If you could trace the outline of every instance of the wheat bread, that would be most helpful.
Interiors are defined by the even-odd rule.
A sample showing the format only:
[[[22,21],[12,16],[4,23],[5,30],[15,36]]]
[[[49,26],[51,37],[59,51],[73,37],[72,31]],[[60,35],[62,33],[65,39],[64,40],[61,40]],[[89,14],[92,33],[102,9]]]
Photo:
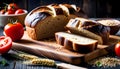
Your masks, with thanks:
[[[59,32],[55,33],[56,42],[61,45],[65,48],[69,50],[78,52],[82,53],[86,53],[96,50],[97,48],[98,41],[96,40],[85,37],[78,35],[65,32]]]
[[[40,40],[41,39],[54,37],[55,32],[61,31],[65,31],[64,27],[68,22],[71,18],[80,17],[87,17],[83,11],[78,7],[74,6],[76,5],[64,4],[50,4],[52,5],[41,6],[34,9],[26,16],[25,20],[25,24],[26,30],[30,38],[37,40]]]
[[[74,18],[76,19],[71,19],[65,27],[65,28],[71,32],[72,33],[77,34],[88,37],[94,39],[98,40],[98,43],[101,44],[106,44],[108,42],[109,38],[109,36],[110,28],[99,23],[95,21],[83,18]]]

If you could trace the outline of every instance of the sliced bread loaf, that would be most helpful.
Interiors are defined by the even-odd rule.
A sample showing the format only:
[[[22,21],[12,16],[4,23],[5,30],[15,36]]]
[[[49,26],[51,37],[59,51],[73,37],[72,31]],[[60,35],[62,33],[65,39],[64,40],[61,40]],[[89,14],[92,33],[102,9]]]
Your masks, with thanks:
[[[95,21],[83,18],[74,18],[76,19],[71,19],[66,26],[66,29],[70,31],[72,33],[78,34],[84,36],[98,40],[98,43],[101,44],[106,44],[108,42],[109,38],[109,36],[110,28],[99,23]]]
[[[96,40],[85,37],[78,35],[73,34],[64,32],[59,32],[55,33],[56,42],[61,45],[65,47],[65,48],[70,50],[75,51],[82,53],[87,53],[92,51],[96,49],[97,49],[97,47],[98,41]]]
[[[52,5],[41,6],[34,9],[26,16],[25,21],[26,30],[28,34],[32,39],[39,40],[45,38],[55,37],[54,36],[55,32],[61,31],[65,31],[64,27],[72,17],[73,18],[80,16],[78,17],[86,17],[86,16],[82,10],[78,7],[74,6],[76,5],[64,4],[50,4]]]

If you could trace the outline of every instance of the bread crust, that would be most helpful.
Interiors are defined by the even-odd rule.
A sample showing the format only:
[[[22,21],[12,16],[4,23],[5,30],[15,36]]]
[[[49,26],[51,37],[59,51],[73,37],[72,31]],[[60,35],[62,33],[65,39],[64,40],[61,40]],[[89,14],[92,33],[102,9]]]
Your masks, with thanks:
[[[68,30],[72,33],[78,34],[84,36],[98,40],[98,43],[101,44],[106,44],[108,42],[109,38],[109,36],[110,28],[99,23],[95,21],[83,18],[74,18],[76,19],[71,19],[65,27],[67,30]]]
[[[82,53],[86,53],[96,50],[97,48],[98,41],[96,40],[95,40],[81,36],[69,33],[63,32],[58,32],[56,33],[55,34],[56,42],[61,45],[65,48],[69,50],[78,52]]]
[[[82,17],[86,16],[85,17],[87,16],[82,12],[79,12],[82,10],[74,9],[78,7],[73,6],[75,7],[73,8],[70,4],[65,5],[63,4],[51,4],[53,5],[49,5],[43,6],[41,8],[41,6],[34,9],[26,16],[25,20],[26,32],[27,30],[29,35],[32,39],[36,39],[38,40],[46,38],[50,38],[55,36],[54,34],[56,33],[54,32],[65,31],[64,27],[68,22],[71,18],[75,18],[78,17],[78,14],[84,14],[80,16]],[[65,8],[69,11],[67,12],[62,9],[64,8],[62,8],[58,5],[62,5],[63,7],[67,7]],[[32,34],[28,32],[33,32],[34,30],[34,33]],[[70,14],[68,15],[67,13],[69,12]],[[71,10],[72,8],[72,12]],[[31,28],[33,29],[30,29]]]

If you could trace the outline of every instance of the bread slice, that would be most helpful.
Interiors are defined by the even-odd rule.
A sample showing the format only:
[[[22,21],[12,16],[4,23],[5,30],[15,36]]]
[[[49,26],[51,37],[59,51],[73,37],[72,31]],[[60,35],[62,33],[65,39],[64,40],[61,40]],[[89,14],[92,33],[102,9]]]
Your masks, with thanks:
[[[74,18],[76,19],[71,19],[68,23],[65,28],[71,32],[72,33],[78,34],[84,36],[94,39],[98,40],[98,43],[101,44],[106,44],[108,42],[109,38],[109,36],[110,28],[102,25],[99,23],[98,23],[95,21],[83,18]]]
[[[70,50],[75,51],[82,53],[87,53],[93,51],[97,48],[98,41],[96,40],[85,37],[78,35],[73,34],[64,32],[59,32],[55,33],[56,42],[61,45],[65,47],[65,48]]]
[[[26,17],[25,20],[25,24],[26,30],[30,38],[31,37],[33,39],[38,40],[46,38],[49,38],[54,37],[55,32],[64,31],[65,31],[65,28],[64,27],[68,22],[71,18],[75,18],[81,15],[81,16],[82,17],[86,16],[83,12],[79,12],[82,10],[79,10],[75,9],[75,6],[68,4],[51,4],[53,5],[42,6],[41,8],[41,6],[32,10]],[[73,9],[72,6],[74,7]],[[64,8],[65,6],[65,10]],[[84,14],[82,15],[80,14]],[[77,13],[79,14],[76,14]]]

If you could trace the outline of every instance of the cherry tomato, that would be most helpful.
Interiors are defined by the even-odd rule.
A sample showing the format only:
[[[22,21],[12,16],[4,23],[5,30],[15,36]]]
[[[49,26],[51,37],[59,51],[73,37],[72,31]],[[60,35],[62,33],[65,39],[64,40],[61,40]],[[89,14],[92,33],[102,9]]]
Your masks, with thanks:
[[[13,24],[12,23],[8,23],[4,28],[4,33],[7,37],[8,36],[12,38],[12,41],[17,41],[21,39],[24,33],[24,29],[23,25],[19,22],[17,22]]]
[[[18,9],[18,5],[14,3],[9,3],[11,4],[8,4],[7,10],[10,11],[14,11],[14,12]]]
[[[6,36],[0,36],[0,54],[2,54],[6,53],[11,49],[12,45],[12,39],[10,37]]]
[[[6,14],[4,15],[14,14],[14,11],[8,11],[4,13]]]
[[[24,13],[24,10],[23,9],[19,9],[15,11],[15,14],[19,14]]]
[[[120,42],[118,42],[115,46],[115,51],[116,55],[120,57]]]

